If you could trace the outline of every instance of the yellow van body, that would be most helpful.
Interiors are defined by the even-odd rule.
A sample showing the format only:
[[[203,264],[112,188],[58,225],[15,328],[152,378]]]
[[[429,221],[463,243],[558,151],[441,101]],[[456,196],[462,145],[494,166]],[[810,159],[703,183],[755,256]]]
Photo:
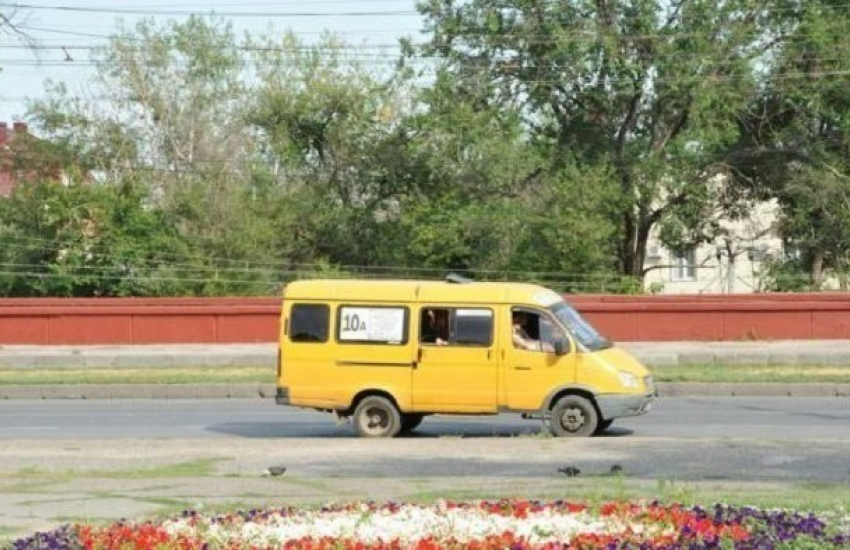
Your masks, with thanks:
[[[615,419],[647,413],[657,393],[651,375],[638,360],[601,336],[557,293],[537,285],[517,283],[384,280],[310,280],[291,283],[284,288],[277,376],[277,403],[331,412],[351,420],[361,436],[390,437],[414,429],[425,416],[435,414],[467,414],[482,415],[512,412],[547,419],[554,434],[561,436],[590,436],[605,430]],[[430,334],[441,324],[445,332],[441,337]],[[534,331],[536,338],[517,335]],[[528,329],[519,326],[524,318]]]

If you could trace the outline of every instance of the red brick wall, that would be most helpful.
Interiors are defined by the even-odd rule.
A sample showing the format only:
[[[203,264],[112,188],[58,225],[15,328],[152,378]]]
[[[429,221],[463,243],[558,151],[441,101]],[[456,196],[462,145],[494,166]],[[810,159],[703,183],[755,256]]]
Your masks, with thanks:
[[[77,344],[232,343],[274,342],[277,336],[280,301],[274,298],[171,299],[0,299],[0,344],[66,345]],[[667,296],[609,296],[585,295],[568,297],[584,315],[604,333],[617,341],[734,340],[757,339],[850,339],[850,294],[759,294],[755,295]]]

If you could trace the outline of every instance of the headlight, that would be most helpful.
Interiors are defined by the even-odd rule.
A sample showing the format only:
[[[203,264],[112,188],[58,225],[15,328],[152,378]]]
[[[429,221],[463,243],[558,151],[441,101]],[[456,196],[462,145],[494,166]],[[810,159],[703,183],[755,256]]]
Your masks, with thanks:
[[[618,375],[621,385],[627,388],[632,388],[636,389],[639,388],[638,378],[631,373],[623,371],[619,371]]]

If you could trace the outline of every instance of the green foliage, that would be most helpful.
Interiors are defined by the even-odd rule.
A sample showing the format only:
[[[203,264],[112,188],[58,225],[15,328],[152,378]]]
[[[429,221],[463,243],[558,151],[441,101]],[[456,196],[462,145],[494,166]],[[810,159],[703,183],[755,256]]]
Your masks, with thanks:
[[[764,272],[762,276],[762,286],[760,290],[767,292],[804,292],[813,290],[808,274],[802,262],[798,259],[791,259],[787,260],[774,260],[766,263],[764,267]]]
[[[655,234],[671,251],[702,243],[731,246],[730,223],[746,219],[760,201],[776,200],[781,222],[758,232],[775,232],[801,250],[800,261],[767,266],[765,289],[820,289],[826,275],[850,273],[850,96],[843,78],[850,69],[850,17],[844,5],[824,0],[767,6],[754,0],[704,0],[667,3],[503,0],[429,0],[419,3],[429,37],[423,46],[408,44],[396,71],[376,72],[337,37],[329,35],[310,45],[293,35],[236,37],[229,24],[203,16],[159,25],[150,19],[118,31],[103,49],[92,53],[97,66],[92,102],[70,96],[62,83],[48,83],[46,98],[30,105],[38,136],[16,143],[15,166],[39,181],[0,201],[0,293],[7,295],[189,295],[270,294],[294,278],[369,276],[440,277],[451,269],[479,279],[521,279],[572,292],[642,292],[646,243]]]
[[[845,8],[828,0],[800,3],[799,9],[786,11],[782,15],[784,31],[788,37],[766,77],[762,92],[745,120],[747,144],[739,144],[737,170],[746,176],[747,181],[777,200],[781,208],[780,232],[801,251],[801,280],[808,278],[812,289],[819,289],[827,272],[846,272],[850,250],[850,164],[846,161],[850,153],[850,96],[844,79],[850,68],[850,40],[847,32],[850,16]],[[796,266],[782,266],[781,273]]]
[[[134,296],[179,294],[183,291],[180,273],[172,271],[171,256],[180,253],[181,244],[174,230],[165,221],[161,212],[145,209],[146,195],[129,180],[120,186],[74,185],[66,187],[56,182],[39,182],[21,186],[10,198],[0,200],[0,219],[4,220],[0,234],[0,256],[5,269],[0,279],[0,294],[18,296]]]
[[[433,0],[419,3],[432,37],[424,52],[442,57],[451,75],[460,82],[487,81],[477,92],[481,101],[519,106],[533,139],[545,148],[545,170],[557,169],[575,159],[581,167],[608,170],[620,193],[610,220],[617,224],[616,245],[620,268],[625,275],[642,276],[644,254],[650,231],[675,206],[705,199],[701,191],[720,170],[721,157],[739,135],[735,117],[753,91],[755,82],[749,62],[766,54],[759,35],[760,6],[750,0],[683,2],[661,7],[655,2],[588,3],[580,0],[553,3]]]

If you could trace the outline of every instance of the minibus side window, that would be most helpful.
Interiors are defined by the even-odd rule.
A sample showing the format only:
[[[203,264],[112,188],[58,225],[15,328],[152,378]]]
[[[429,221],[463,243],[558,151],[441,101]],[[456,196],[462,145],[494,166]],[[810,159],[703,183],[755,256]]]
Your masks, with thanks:
[[[515,307],[512,311],[512,340],[515,348],[531,351],[539,351],[554,353],[558,344],[565,345],[568,341],[560,328],[548,317],[536,312]]]
[[[420,324],[420,342],[424,344],[439,345],[448,345],[449,337],[449,324],[450,310],[443,308],[423,308],[421,313]]]
[[[337,322],[336,337],[338,342],[348,344],[402,345],[407,343],[408,339],[409,311],[407,307],[399,306],[380,306],[376,305],[364,306],[342,305],[337,310]]]
[[[291,307],[290,322],[290,341],[295,342],[323,343],[328,341],[329,327],[329,307],[326,305],[310,304],[296,304]]]
[[[492,344],[493,324],[493,313],[491,309],[477,308],[439,308],[427,307],[422,309],[420,324],[420,343],[441,346],[461,345],[466,346],[488,346]]]
[[[461,345],[488,346],[492,343],[493,323],[493,311],[486,309],[457,309],[454,316],[455,322],[451,342]]]

